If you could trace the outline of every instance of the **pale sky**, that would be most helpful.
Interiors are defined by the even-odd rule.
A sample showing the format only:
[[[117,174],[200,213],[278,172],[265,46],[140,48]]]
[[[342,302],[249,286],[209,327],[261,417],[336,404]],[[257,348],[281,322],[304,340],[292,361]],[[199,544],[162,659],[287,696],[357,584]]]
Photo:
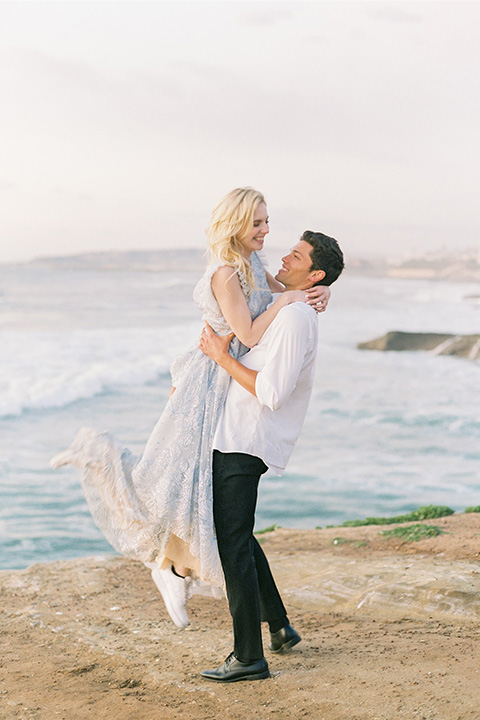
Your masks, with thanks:
[[[476,2],[357,2],[141,1],[93,0],[53,2],[0,1],[0,261],[28,260],[32,257],[93,251],[205,246],[204,230],[212,208],[225,193],[239,185],[251,185],[266,193],[271,220],[270,245],[284,250],[293,244],[304,229],[320,230],[336,237],[348,255],[400,255],[412,250],[457,249],[480,245],[480,140],[480,4]]]

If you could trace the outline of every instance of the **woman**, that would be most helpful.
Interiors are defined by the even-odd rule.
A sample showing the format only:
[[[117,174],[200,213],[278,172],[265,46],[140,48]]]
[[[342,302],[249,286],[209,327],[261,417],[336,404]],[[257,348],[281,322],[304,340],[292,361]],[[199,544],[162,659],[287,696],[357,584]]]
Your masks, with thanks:
[[[216,587],[223,587],[223,576],[214,534],[211,473],[212,438],[229,382],[228,375],[200,351],[196,346],[176,360],[171,367],[174,389],[140,459],[118,446],[109,435],[86,428],[81,430],[68,450],[52,459],[53,468],[70,463],[82,468],[82,486],[95,522],[115,549],[122,554],[145,562],[152,570],[152,576],[165,598],[164,582],[171,582],[172,572],[181,576],[192,574]],[[213,212],[207,232],[209,240],[210,261],[194,292],[194,298],[205,320],[220,334],[236,333],[230,351],[236,358],[256,344],[281,308],[290,303],[302,300],[315,304],[328,302],[328,288],[314,288],[310,299],[301,291],[284,292],[271,304],[271,291],[279,292],[283,287],[266,272],[257,253],[263,248],[264,239],[269,230],[266,203],[262,194],[250,188],[239,188],[226,195]],[[170,615],[177,625],[184,626],[188,620]]]

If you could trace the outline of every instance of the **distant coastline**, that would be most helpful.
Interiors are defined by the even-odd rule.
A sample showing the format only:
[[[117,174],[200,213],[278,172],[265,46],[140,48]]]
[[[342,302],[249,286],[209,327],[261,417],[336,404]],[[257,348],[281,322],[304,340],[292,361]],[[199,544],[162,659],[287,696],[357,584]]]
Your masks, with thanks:
[[[51,256],[39,257],[22,264],[26,266],[61,270],[62,269],[78,270],[150,272],[175,271],[194,271],[203,267],[206,263],[205,251],[195,248],[180,248],[178,249],[148,250],[116,251],[103,251],[61,256]]]
[[[56,269],[139,272],[197,271],[207,263],[206,251],[198,248],[175,248],[173,249],[117,251],[102,251],[60,256],[42,256],[24,263],[9,263],[6,265]],[[480,282],[480,247],[460,251],[455,255],[442,251],[400,259],[396,258],[375,258],[347,257],[347,271],[351,274],[369,277],[462,282]],[[277,252],[277,248],[269,248],[269,255]],[[480,290],[478,295],[470,296],[480,300]]]
[[[421,280],[467,282],[480,282],[480,246],[478,247],[460,251],[454,255],[448,252],[440,252],[408,257],[402,260],[380,258],[375,260],[357,259],[350,259],[348,263],[348,270],[359,275],[366,275],[374,277],[385,277]]]

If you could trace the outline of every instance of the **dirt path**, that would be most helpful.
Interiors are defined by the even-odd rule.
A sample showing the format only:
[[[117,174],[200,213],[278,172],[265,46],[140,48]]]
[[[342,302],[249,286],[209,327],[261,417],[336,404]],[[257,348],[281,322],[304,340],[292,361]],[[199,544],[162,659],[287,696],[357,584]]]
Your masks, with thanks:
[[[0,572],[0,719],[5,720],[118,720],[224,719],[253,720],[311,718],[315,720],[480,720],[480,563],[480,515],[462,515],[433,521],[449,533],[417,543],[402,543],[379,536],[379,527],[314,531],[277,530],[262,539],[288,606],[290,617],[304,641],[288,654],[275,656],[266,651],[273,677],[264,681],[223,686],[199,679],[200,670],[218,665],[231,650],[230,620],[225,601],[196,597],[189,604],[191,625],[181,632],[170,622],[147,570],[142,565],[116,557],[86,559],[32,566],[29,570]]]

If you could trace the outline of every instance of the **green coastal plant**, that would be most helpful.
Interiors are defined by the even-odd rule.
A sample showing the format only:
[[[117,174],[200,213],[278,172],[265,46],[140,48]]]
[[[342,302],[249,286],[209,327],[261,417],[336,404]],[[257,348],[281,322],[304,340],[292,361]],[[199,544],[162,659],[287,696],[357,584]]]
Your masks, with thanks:
[[[368,525],[376,525],[393,524],[423,520],[440,518],[449,515],[454,514],[454,510],[446,506],[427,505],[429,506],[423,506],[409,513],[391,517],[370,517],[363,520],[356,520],[346,521],[339,527],[356,527]]]
[[[465,513],[480,513],[480,506],[470,506],[465,509]]]
[[[348,538],[339,537],[335,537],[331,542],[331,544],[335,546],[353,542],[354,541]]]
[[[417,524],[393,528],[389,530],[380,531],[380,535],[389,538],[398,538],[408,542],[413,541],[417,541],[431,537],[435,537],[446,532],[443,529],[437,526],[418,523]]]
[[[276,524],[267,527],[263,529],[255,531],[254,534],[256,535],[260,535],[274,531],[281,528],[281,526]]]
[[[353,544],[357,548],[363,547],[368,544],[364,541],[358,541],[354,539],[347,538],[341,537],[337,537],[332,540],[331,544],[335,546],[346,544]]]

